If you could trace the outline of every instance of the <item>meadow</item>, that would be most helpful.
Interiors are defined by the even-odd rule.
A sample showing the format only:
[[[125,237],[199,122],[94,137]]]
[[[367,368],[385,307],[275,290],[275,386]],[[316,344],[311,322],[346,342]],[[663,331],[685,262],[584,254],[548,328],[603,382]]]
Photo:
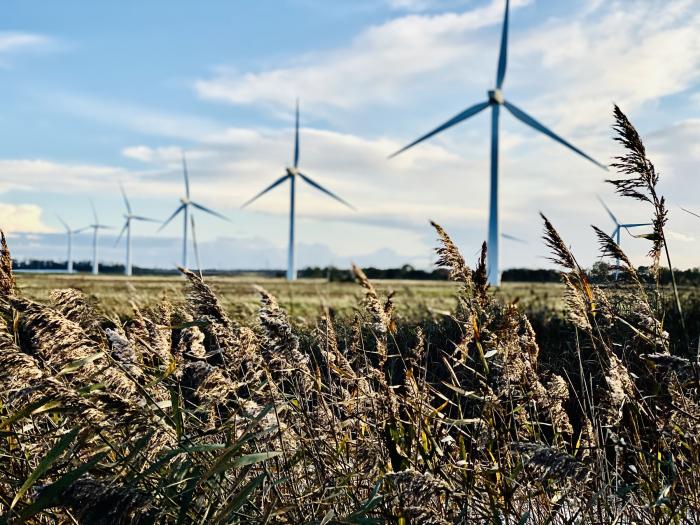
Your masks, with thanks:
[[[329,307],[339,316],[352,316],[357,310],[362,294],[355,283],[332,282],[322,279],[300,279],[291,283],[285,279],[256,276],[222,277],[205,275],[206,282],[215,292],[229,317],[253,322],[259,310],[259,295],[255,288],[260,285],[276,297],[281,307],[299,322],[314,323]],[[144,277],[96,276],[88,274],[18,274],[16,278],[18,287],[24,297],[39,302],[47,302],[51,291],[56,289],[73,288],[81,291],[89,298],[99,304],[102,311],[127,319],[133,315],[133,305],[143,308],[155,306],[163,297],[175,304],[183,303],[187,280],[180,276]],[[372,283],[382,295],[394,293],[397,316],[414,321],[427,317],[449,314],[457,304],[458,287],[454,282],[442,281],[377,280]],[[527,310],[555,310],[563,313],[565,287],[558,283],[505,283],[493,295],[507,302],[515,302]]]
[[[487,286],[487,245],[474,265],[469,265],[444,229],[434,223],[439,266],[449,272],[450,282],[371,282],[360,268],[353,268],[356,284],[203,278],[184,269],[182,278],[115,279],[80,276],[13,276],[10,250],[2,238],[0,273],[0,523],[357,524],[568,524],[697,523],[700,515],[700,301],[696,289],[659,286],[658,269],[671,257],[665,249],[666,202],[656,192],[658,176],[632,123],[616,108],[616,137],[625,149],[615,164],[620,176],[612,181],[621,197],[637,199],[654,224],[649,240],[649,276],[641,276],[613,239],[596,229],[601,256],[620,263],[621,280],[594,284],[551,222],[542,215],[543,240],[561,271],[562,285],[510,285],[494,292]]]

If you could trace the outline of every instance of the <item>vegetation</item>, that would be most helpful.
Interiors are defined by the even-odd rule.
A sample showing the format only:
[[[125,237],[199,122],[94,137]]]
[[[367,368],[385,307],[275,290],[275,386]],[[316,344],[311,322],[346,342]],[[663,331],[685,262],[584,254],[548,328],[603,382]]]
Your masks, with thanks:
[[[691,523],[700,513],[700,410],[698,344],[700,301],[676,286],[668,295],[659,280],[661,259],[671,266],[664,240],[665,204],[655,191],[658,177],[634,128],[616,107],[616,132],[626,151],[615,164],[623,175],[612,182],[621,194],[642,201],[653,213],[649,280],[639,274],[611,237],[596,229],[604,256],[619,262],[625,285],[594,284],[546,217],[544,239],[562,270],[566,318],[547,312],[530,320],[518,307],[489,292],[486,282],[486,245],[474,270],[469,267],[446,232],[437,224],[439,264],[450,276],[457,302],[450,315],[398,316],[393,296],[380,293],[361,269],[352,270],[364,294],[354,315],[341,315],[327,308],[314,324],[296,323],[269,292],[259,287],[260,304],[257,322],[230,317],[211,287],[195,274],[182,269],[189,285],[185,301],[142,308],[136,305],[128,319],[105,315],[77,289],[52,291],[47,305],[24,298],[16,286],[4,238],[0,267],[1,322],[0,337],[0,513],[6,523],[307,523],[311,524],[592,523]]]

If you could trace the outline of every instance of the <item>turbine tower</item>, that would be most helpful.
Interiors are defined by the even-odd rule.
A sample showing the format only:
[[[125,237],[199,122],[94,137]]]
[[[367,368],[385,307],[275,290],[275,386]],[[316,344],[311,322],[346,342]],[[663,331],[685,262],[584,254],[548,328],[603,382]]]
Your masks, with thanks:
[[[343,199],[320,185],[306,175],[299,171],[298,167],[299,159],[299,103],[297,99],[295,118],[295,134],[293,166],[285,168],[285,174],[255,196],[242,205],[242,209],[247,206],[272,189],[288,180],[290,181],[289,235],[288,250],[287,280],[291,281],[296,280],[297,276],[295,257],[295,201],[296,181],[298,177],[313,187],[354,210],[356,209]]]
[[[126,245],[125,276],[132,276],[131,241],[131,227],[132,221],[158,222],[160,221],[146,217],[133,214],[129,200],[122,185],[120,183],[120,188],[124,201],[127,213],[124,214],[125,222],[123,227],[115,243],[115,247],[119,242],[126,231]]]
[[[513,116],[527,125],[544,134],[600,167],[607,170],[607,168],[559,136],[509,101],[505,100],[502,89],[506,71],[509,22],[509,0],[506,0],[505,13],[502,31],[495,89],[488,91],[488,100],[476,104],[466,109],[441,125],[391,155],[390,158],[479,113],[487,108],[491,107],[491,158],[489,212],[488,244],[488,281],[491,286],[500,286],[500,252],[499,189],[499,123],[501,107],[504,106]]]
[[[182,161],[185,190],[185,196],[180,199],[180,205],[173,213],[160,227],[157,231],[160,231],[179,214],[183,213],[182,261],[182,268],[188,268],[187,237],[188,239],[188,220],[191,226],[192,232],[193,246],[198,270],[201,272],[201,267],[199,259],[198,245],[196,239],[195,222],[192,207],[196,208],[204,212],[230,222],[230,219],[219,213],[191,200],[190,195],[190,188],[186,158],[183,150],[182,155]]]
[[[90,228],[89,226],[73,230],[69,226],[61,217],[57,215],[59,220],[65,228],[67,237],[67,267],[66,269],[67,273],[74,273],[73,266],[72,243],[72,236],[75,234],[80,233]]]
[[[98,246],[98,233],[100,229],[108,229],[111,227],[101,224],[99,221],[97,213],[93,202],[91,200],[91,205],[93,213],[94,219],[94,223],[87,228],[93,228],[93,253],[92,274],[95,275],[99,274]]]
[[[653,223],[620,223],[616,216],[612,212],[602,199],[598,195],[598,199],[607,212],[610,217],[615,224],[615,228],[612,233],[611,236],[619,247],[621,244],[621,229],[630,230],[628,229],[645,226],[653,226]],[[615,273],[615,280],[617,280],[619,275],[619,268],[616,268]],[[616,261],[616,266],[619,267],[619,258]]]

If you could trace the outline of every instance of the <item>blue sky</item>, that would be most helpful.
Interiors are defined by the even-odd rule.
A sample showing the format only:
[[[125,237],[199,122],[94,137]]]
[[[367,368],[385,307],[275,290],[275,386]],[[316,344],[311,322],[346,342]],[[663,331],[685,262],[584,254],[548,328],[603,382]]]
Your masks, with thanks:
[[[207,267],[282,267],[285,261],[287,191],[283,186],[242,212],[239,205],[282,174],[292,155],[293,100],[299,95],[302,109],[301,165],[307,173],[357,206],[356,214],[306,187],[299,192],[301,264],[345,264],[352,259],[368,264],[427,264],[435,238],[426,221],[441,221],[471,258],[485,236],[488,189],[488,118],[485,113],[390,162],[386,155],[484,97],[494,80],[503,5],[501,0],[209,1],[40,2],[4,0],[0,34],[0,223],[11,235],[16,257],[62,257],[58,213],[77,228],[91,221],[89,199],[96,203],[102,221],[120,227],[122,209],[117,182],[123,182],[138,212],[160,218],[168,217],[182,191],[179,150],[189,151],[193,197],[231,217],[233,224],[198,216],[198,233]],[[618,102],[638,126],[662,175],[662,190],[671,202],[670,242],[678,266],[698,266],[698,221],[677,206],[700,210],[700,30],[700,6],[692,0],[514,0],[505,96],[604,163],[617,151],[610,139],[611,103]],[[645,222],[650,212],[611,195],[601,171],[506,115],[502,120],[502,230],[528,240],[528,245],[503,242],[503,266],[545,266],[537,211],[548,213],[587,265],[596,259],[591,223],[612,229],[594,195],[602,194],[623,220]],[[134,263],[167,266],[178,260],[178,227],[172,224],[157,236],[150,225],[138,225]],[[111,232],[103,240],[105,259],[119,261],[123,255]],[[628,236],[622,244],[639,264],[648,246]],[[88,259],[89,238],[77,240],[76,257]]]

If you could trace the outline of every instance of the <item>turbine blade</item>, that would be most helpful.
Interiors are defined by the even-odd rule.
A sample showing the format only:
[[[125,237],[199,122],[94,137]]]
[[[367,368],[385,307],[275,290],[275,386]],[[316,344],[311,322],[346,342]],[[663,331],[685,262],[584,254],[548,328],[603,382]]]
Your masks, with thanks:
[[[244,203],[240,208],[244,208],[256,200],[263,195],[282,183],[287,180],[290,176],[289,174],[285,174],[274,182],[269,186],[252,198]]]
[[[197,267],[200,278],[202,278],[202,273],[200,260],[197,240],[196,235],[196,230],[195,225],[194,214],[191,214],[190,217],[192,236],[193,245]]]
[[[210,214],[220,218],[229,222],[231,222],[231,220],[227,217],[206,207],[195,202],[191,202],[192,206],[202,211]]]
[[[70,233],[71,231],[69,226],[63,219],[60,215],[56,214],[56,216],[58,219],[62,224],[66,230],[66,231]]]
[[[117,246],[119,243],[123,235],[129,226],[129,220],[127,220],[124,225],[119,234],[115,242],[115,246]]]
[[[151,218],[140,216],[131,216],[131,219],[140,221],[155,222],[160,222],[159,220]]]
[[[597,198],[602,205],[605,209],[612,220],[616,225],[620,224],[617,218],[616,217],[605,203],[600,196],[596,195]]]
[[[619,225],[622,227],[626,229],[631,228],[646,226],[653,226],[653,223],[631,223],[629,224],[625,224]]]
[[[99,224],[99,220],[98,218],[96,209],[92,200],[90,200],[91,207],[92,209],[95,222],[95,224]]]
[[[503,233],[501,233],[501,237],[509,240],[522,243],[527,244],[527,241],[518,237],[509,234]]]
[[[186,197],[189,201],[190,195],[190,187],[188,173],[186,158],[184,150],[182,152],[182,160],[184,180],[185,183]]]
[[[299,159],[299,100],[297,97],[296,106],[295,131],[295,136],[294,157],[294,167],[297,168]]]
[[[467,119],[483,110],[489,106],[489,102],[487,101],[475,105],[468,108],[443,124],[404,147],[389,156],[389,158],[392,158],[416,145],[425,140]]]
[[[690,210],[683,207],[680,207],[681,209],[687,213],[696,217],[700,218],[700,215]]]
[[[132,210],[128,199],[123,186],[121,183],[119,185],[125,204],[127,211],[127,212],[130,216],[132,214]]]
[[[87,230],[91,229],[91,226],[85,226],[85,227],[77,229],[72,231],[72,233],[77,234],[77,233],[81,233]]]
[[[185,205],[186,204],[181,204],[175,211],[159,228],[157,231],[159,232],[170,222],[184,209]]]
[[[523,111],[507,101],[503,103],[509,111],[519,120],[555,140],[608,172],[608,168],[562,138],[527,114]]]
[[[509,28],[509,0],[506,0],[506,5],[502,33],[499,57],[497,75],[496,85],[498,89],[501,89],[504,81],[506,71],[507,61],[508,34]]]
[[[299,176],[306,182],[313,187],[317,189],[343,204],[348,207],[354,211],[356,211],[356,208],[343,199],[314,181],[307,176],[300,172],[298,172]]]

